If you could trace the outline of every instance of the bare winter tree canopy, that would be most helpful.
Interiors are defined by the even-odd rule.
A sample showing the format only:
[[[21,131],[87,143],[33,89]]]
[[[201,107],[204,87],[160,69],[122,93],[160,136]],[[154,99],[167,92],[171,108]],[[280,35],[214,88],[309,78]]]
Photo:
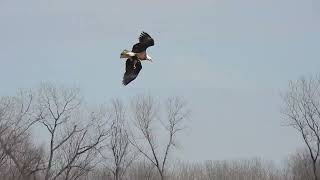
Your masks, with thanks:
[[[162,180],[166,178],[166,167],[167,161],[169,157],[169,153],[176,144],[176,138],[178,134],[183,128],[183,122],[188,116],[188,112],[189,112],[183,99],[177,97],[168,99],[163,106],[165,113],[160,115],[159,109],[161,109],[160,102],[158,102],[153,98],[149,96],[139,96],[132,101],[133,106],[134,120],[137,131],[142,137],[142,141],[139,142],[137,137],[131,140],[132,144],[138,149],[140,153],[152,163],[157,169]],[[163,125],[165,134],[157,135],[156,131],[154,126],[156,121]],[[166,136],[165,144],[157,144],[160,140],[159,136],[163,137]],[[164,147],[162,149],[159,147]]]
[[[149,175],[156,168],[162,180],[165,178],[169,155],[176,145],[177,135],[184,127],[184,120],[189,116],[184,101],[180,98],[171,98],[163,103],[149,96],[145,96],[133,99],[131,104],[127,105],[118,99],[113,99],[107,109],[102,108],[92,109],[86,107],[78,89],[61,87],[48,83],[43,83],[36,91],[22,92],[18,95],[13,97],[2,97],[0,103],[0,154],[0,163],[3,176],[20,179],[43,179],[48,180],[63,179],[67,180],[87,177],[96,169],[103,169],[105,174],[111,174],[110,178],[117,180],[129,178],[127,170],[132,170],[131,166],[135,160],[146,160],[152,163],[146,167],[150,168]],[[32,138],[33,131],[40,130],[45,133],[42,139],[46,139],[45,143],[38,144]],[[164,134],[157,134],[156,125],[161,126]],[[144,139],[140,139],[135,136],[143,135]],[[10,164],[11,169],[3,168]],[[164,144],[158,143],[164,139]],[[134,124],[133,128],[128,128]]]
[[[28,179],[32,176],[38,171],[42,169],[42,162],[41,155],[42,157],[42,152],[41,148],[36,148],[30,139],[31,130],[31,126],[38,122],[42,118],[39,116],[34,116],[32,106],[34,102],[34,95],[30,92],[26,92],[20,91],[17,96],[13,97],[4,97],[0,99],[0,167],[2,170],[0,177],[10,177],[15,178]],[[9,164],[13,164],[13,169],[12,166],[6,166]]]
[[[297,129],[306,145],[306,150],[290,156],[285,167],[277,167],[271,162],[262,161],[258,158],[246,160],[232,161],[207,161],[203,163],[194,163],[176,162],[173,153],[179,144],[179,140],[190,116],[189,106],[183,98],[174,96],[164,100],[145,95],[135,97],[126,102],[116,98],[103,104],[88,106],[78,88],[67,88],[48,83],[41,84],[38,89],[27,91],[20,91],[16,95],[0,97],[0,179],[11,180],[107,180],[200,180],[216,179],[235,180],[305,180],[313,179],[317,180],[319,172],[319,140],[320,104],[319,77],[310,79],[302,79],[290,83],[289,89],[283,97],[285,104],[283,111],[290,126]]]
[[[106,139],[109,132],[105,125],[96,113],[87,112],[84,108],[78,90],[71,88],[59,88],[51,84],[42,84],[40,88],[34,92],[20,92],[17,96],[11,97],[3,97],[0,101],[0,131],[1,135],[0,140],[0,168],[3,168],[0,174],[4,177],[22,179],[77,179],[91,171],[97,162],[96,155],[100,147],[100,143]],[[32,138],[32,131],[41,128],[47,132],[48,142],[44,145],[36,145]],[[7,168],[9,164],[11,168]]]
[[[46,128],[50,138],[50,142],[48,146],[48,156],[46,161],[45,179],[55,179],[62,177],[65,179],[74,179],[82,175],[93,168],[91,162],[93,161],[100,143],[105,139],[108,134],[98,119],[93,116],[85,114],[81,106],[81,99],[78,90],[74,89],[57,89],[56,87],[49,84],[45,84],[40,88],[39,93],[38,105],[37,110],[41,119],[40,123]]]
[[[316,76],[318,77],[302,78],[296,81],[291,81],[289,85],[289,90],[285,93],[283,97],[285,105],[283,109],[283,113],[285,114],[290,126],[291,126],[297,129],[304,141],[307,148],[309,152],[309,156],[312,162],[314,178],[316,180],[318,179],[318,175],[317,170],[318,162],[320,151],[320,77]]]
[[[110,135],[109,139],[105,143],[106,147],[101,153],[102,157],[106,160],[105,165],[106,165],[106,169],[112,173],[112,177],[116,180],[123,179],[127,170],[136,158],[138,154],[132,147],[129,141],[129,135],[127,125],[128,113],[126,110],[125,104],[119,99],[115,99],[111,101],[110,106],[108,110],[110,121]]]

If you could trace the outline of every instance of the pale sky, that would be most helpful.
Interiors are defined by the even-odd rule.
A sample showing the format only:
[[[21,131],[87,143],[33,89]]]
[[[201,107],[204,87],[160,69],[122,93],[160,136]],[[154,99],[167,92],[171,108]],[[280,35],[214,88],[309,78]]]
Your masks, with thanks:
[[[0,0],[0,95],[14,94],[18,88],[35,88],[41,81],[48,81],[69,86],[77,85],[88,102],[99,103],[106,101],[113,97],[125,98],[144,93],[152,94],[158,97],[166,97],[172,95],[183,95],[193,109],[192,121],[188,122],[189,129],[180,137],[182,148],[175,152],[177,158],[193,161],[223,159],[248,158],[257,156],[270,160],[280,161],[304,145],[296,130],[283,126],[280,111],[281,100],[279,93],[285,89],[289,80],[294,80],[303,75],[318,73],[320,65],[320,3],[315,0],[186,0],[137,0],[133,1],[127,0],[112,1],[104,0],[30,0],[26,1],[10,0]],[[121,84],[124,68],[124,60],[118,59],[122,49],[130,49],[142,31],[147,31],[155,40],[155,45],[147,50],[155,61],[151,63],[145,62],[138,78],[126,87]]]

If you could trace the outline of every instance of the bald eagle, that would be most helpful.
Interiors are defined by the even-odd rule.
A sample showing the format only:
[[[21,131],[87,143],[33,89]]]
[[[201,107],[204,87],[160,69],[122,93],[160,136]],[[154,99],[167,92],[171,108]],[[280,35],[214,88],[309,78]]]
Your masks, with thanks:
[[[126,70],[124,74],[122,84],[125,86],[135,79],[138,75],[140,71],[142,68],[141,61],[146,60],[152,62],[152,58],[148,55],[146,51],[148,47],[153,46],[154,46],[154,40],[148,33],[144,32],[142,32],[139,37],[139,42],[133,45],[132,50],[130,51],[126,50],[126,49],[122,51],[121,55],[120,53],[120,58],[126,58],[126,66],[125,70]]]

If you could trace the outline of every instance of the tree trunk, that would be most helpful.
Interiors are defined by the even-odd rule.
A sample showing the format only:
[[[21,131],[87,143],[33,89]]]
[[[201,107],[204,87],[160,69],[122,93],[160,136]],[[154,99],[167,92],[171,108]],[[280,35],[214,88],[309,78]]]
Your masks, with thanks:
[[[318,180],[317,172],[316,165],[316,161],[313,161],[313,168],[314,180]]]
[[[165,178],[163,174],[161,172],[160,177],[161,175],[161,180],[165,180]]]
[[[159,167],[158,170],[160,177],[161,180],[165,180],[164,173]]]
[[[117,180],[119,180],[119,169],[120,168],[116,167],[114,175],[114,179]]]

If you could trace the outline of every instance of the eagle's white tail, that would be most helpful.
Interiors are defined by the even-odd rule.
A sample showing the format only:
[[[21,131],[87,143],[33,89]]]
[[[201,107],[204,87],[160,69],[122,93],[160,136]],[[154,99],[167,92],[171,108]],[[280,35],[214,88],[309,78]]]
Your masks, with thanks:
[[[121,54],[120,57],[121,58],[129,58],[135,56],[135,53],[132,52],[125,49],[124,49]]]

